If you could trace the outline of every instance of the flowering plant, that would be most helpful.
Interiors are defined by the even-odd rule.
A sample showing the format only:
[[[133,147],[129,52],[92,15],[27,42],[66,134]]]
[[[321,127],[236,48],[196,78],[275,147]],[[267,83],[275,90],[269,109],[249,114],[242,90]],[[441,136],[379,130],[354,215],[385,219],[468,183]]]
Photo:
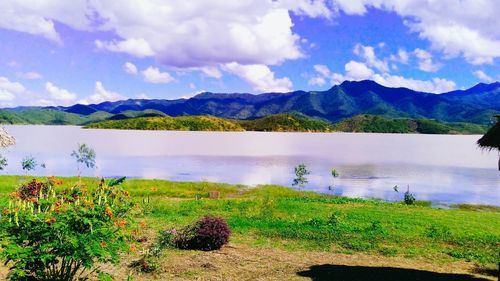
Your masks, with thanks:
[[[61,188],[62,181],[52,177],[43,183],[35,180],[21,186],[16,192],[12,193],[7,207],[3,208],[0,220],[1,257],[12,267],[8,277],[12,280],[74,280],[78,278],[87,276],[93,272],[97,271],[96,262],[118,262],[119,252],[127,248],[127,237],[125,229],[129,223],[128,213],[132,206],[127,193],[117,185],[124,180],[107,182],[103,178],[97,186],[91,192],[82,184],[69,188]]]

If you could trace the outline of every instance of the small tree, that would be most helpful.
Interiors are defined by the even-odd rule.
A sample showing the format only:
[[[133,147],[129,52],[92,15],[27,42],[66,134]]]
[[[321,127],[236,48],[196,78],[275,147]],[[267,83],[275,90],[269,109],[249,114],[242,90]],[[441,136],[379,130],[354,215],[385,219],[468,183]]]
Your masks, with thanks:
[[[96,154],[94,150],[92,148],[85,144],[78,144],[78,150],[72,152],[71,156],[75,158],[77,162],[77,168],[79,178],[81,175],[81,171],[80,164],[83,164],[85,167],[90,168],[95,168],[95,162]]]
[[[0,155],[0,170],[4,170],[7,166],[8,165],[8,161],[7,158],[3,157],[5,156]]]
[[[304,187],[308,182],[307,178],[305,176],[310,174],[310,172],[311,171],[307,170],[306,165],[302,163],[295,167],[295,173],[296,177],[293,181],[292,185],[295,186]]]
[[[22,167],[26,174],[30,171],[35,170],[38,164],[33,156],[28,156],[23,159],[21,163]]]
[[[408,184],[407,189],[408,190],[404,193],[403,202],[407,205],[412,205],[415,203],[416,199],[414,195],[410,192],[410,188]],[[399,193],[399,188],[397,185],[393,187],[393,190],[397,193]]]
[[[335,178],[339,177],[339,174],[335,168],[332,168],[331,172],[332,180],[332,185],[330,186],[329,187],[330,190],[333,190],[335,183]]]

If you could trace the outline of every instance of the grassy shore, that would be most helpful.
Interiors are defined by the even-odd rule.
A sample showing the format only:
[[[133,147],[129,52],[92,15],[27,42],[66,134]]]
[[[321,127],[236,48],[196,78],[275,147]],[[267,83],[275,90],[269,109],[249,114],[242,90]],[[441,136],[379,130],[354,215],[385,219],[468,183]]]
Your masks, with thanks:
[[[317,255],[321,253],[340,255],[346,259],[351,255],[355,257],[379,257],[397,261],[417,260],[435,265],[439,268],[450,264],[471,262],[481,268],[495,268],[499,260],[500,238],[500,209],[495,207],[483,208],[473,208],[463,205],[456,209],[438,209],[420,206],[408,206],[403,204],[323,195],[311,192],[302,192],[280,186],[270,185],[248,188],[244,186],[201,182],[172,182],[160,180],[134,180],[125,181],[124,187],[135,201],[144,208],[136,219],[146,221],[148,240],[154,240],[159,230],[181,227],[206,214],[218,215],[226,218],[233,232],[230,251],[237,249],[275,253],[279,251],[293,255]],[[0,204],[6,204],[8,194],[30,177],[12,176],[0,176]],[[168,259],[181,255],[189,257],[197,254],[190,251],[172,251],[165,254],[165,264],[176,262]],[[208,191],[219,191],[220,199],[208,199]],[[63,178],[65,186],[74,184],[78,178]],[[95,185],[99,179],[83,178],[89,187]],[[127,255],[129,260],[139,257],[139,253]],[[195,279],[201,277],[197,272],[187,279]]]

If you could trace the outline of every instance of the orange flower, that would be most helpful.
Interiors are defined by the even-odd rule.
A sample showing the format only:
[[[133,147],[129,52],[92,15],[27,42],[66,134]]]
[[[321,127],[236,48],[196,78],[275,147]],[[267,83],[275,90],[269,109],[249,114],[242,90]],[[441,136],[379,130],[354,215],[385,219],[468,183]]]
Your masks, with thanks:
[[[143,220],[142,219],[139,223],[139,225],[141,228],[145,228],[146,226],[146,222]]]
[[[123,191],[123,195],[127,197],[129,197],[129,192],[127,191]]]
[[[49,219],[48,217],[45,221],[45,223],[49,224],[49,225],[53,224],[56,220],[55,218],[51,217]]]
[[[48,179],[49,182],[53,185],[59,186],[63,184],[63,181],[59,179],[54,176],[49,176]]]
[[[107,243],[104,241],[101,241],[100,245],[103,249],[104,248],[107,246]]]
[[[60,212],[60,208],[61,208],[59,201],[58,204],[57,202],[54,208],[54,212],[59,213]]]
[[[138,250],[137,249],[135,245],[130,245],[129,247],[129,251],[133,253],[134,253]]]
[[[113,216],[113,213],[111,208],[108,206],[107,206],[105,210],[105,215],[109,217],[110,218],[114,217]]]
[[[157,192],[158,190],[158,188],[156,187],[151,187],[150,191],[151,189],[151,192]]]
[[[11,197],[16,198],[20,198],[20,193],[18,192],[11,192],[10,195]]]
[[[120,228],[125,226],[127,223],[128,222],[122,219],[115,221],[114,223],[116,226]]]

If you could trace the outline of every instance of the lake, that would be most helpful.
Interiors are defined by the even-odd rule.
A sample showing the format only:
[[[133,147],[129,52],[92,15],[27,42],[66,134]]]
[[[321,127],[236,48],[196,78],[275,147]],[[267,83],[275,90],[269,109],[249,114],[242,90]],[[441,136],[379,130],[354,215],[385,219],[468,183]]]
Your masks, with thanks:
[[[40,163],[45,163],[46,168],[38,167],[34,174],[66,176],[77,175],[77,165],[70,155],[79,143],[85,143],[96,149],[98,169],[94,170],[85,170],[83,174],[109,177],[124,176],[135,178],[155,178],[179,181],[205,181],[236,183],[248,185],[266,184],[270,183],[290,186],[294,175],[294,167],[303,162],[312,173],[307,177],[309,182],[303,189],[352,197],[381,198],[392,201],[401,199],[408,186],[418,200],[430,200],[439,205],[463,203],[500,205],[500,173],[497,169],[498,155],[496,151],[489,152],[478,149],[475,143],[480,136],[395,134],[314,133],[222,132],[133,131],[109,130],[91,130],[73,126],[4,126],[18,140],[16,145],[0,152],[9,159],[9,165],[3,174],[23,174],[20,163],[25,156],[32,155]],[[335,168],[341,175],[335,179],[333,190],[328,190],[332,183],[331,168]],[[401,191],[397,194],[392,188],[397,185]]]

